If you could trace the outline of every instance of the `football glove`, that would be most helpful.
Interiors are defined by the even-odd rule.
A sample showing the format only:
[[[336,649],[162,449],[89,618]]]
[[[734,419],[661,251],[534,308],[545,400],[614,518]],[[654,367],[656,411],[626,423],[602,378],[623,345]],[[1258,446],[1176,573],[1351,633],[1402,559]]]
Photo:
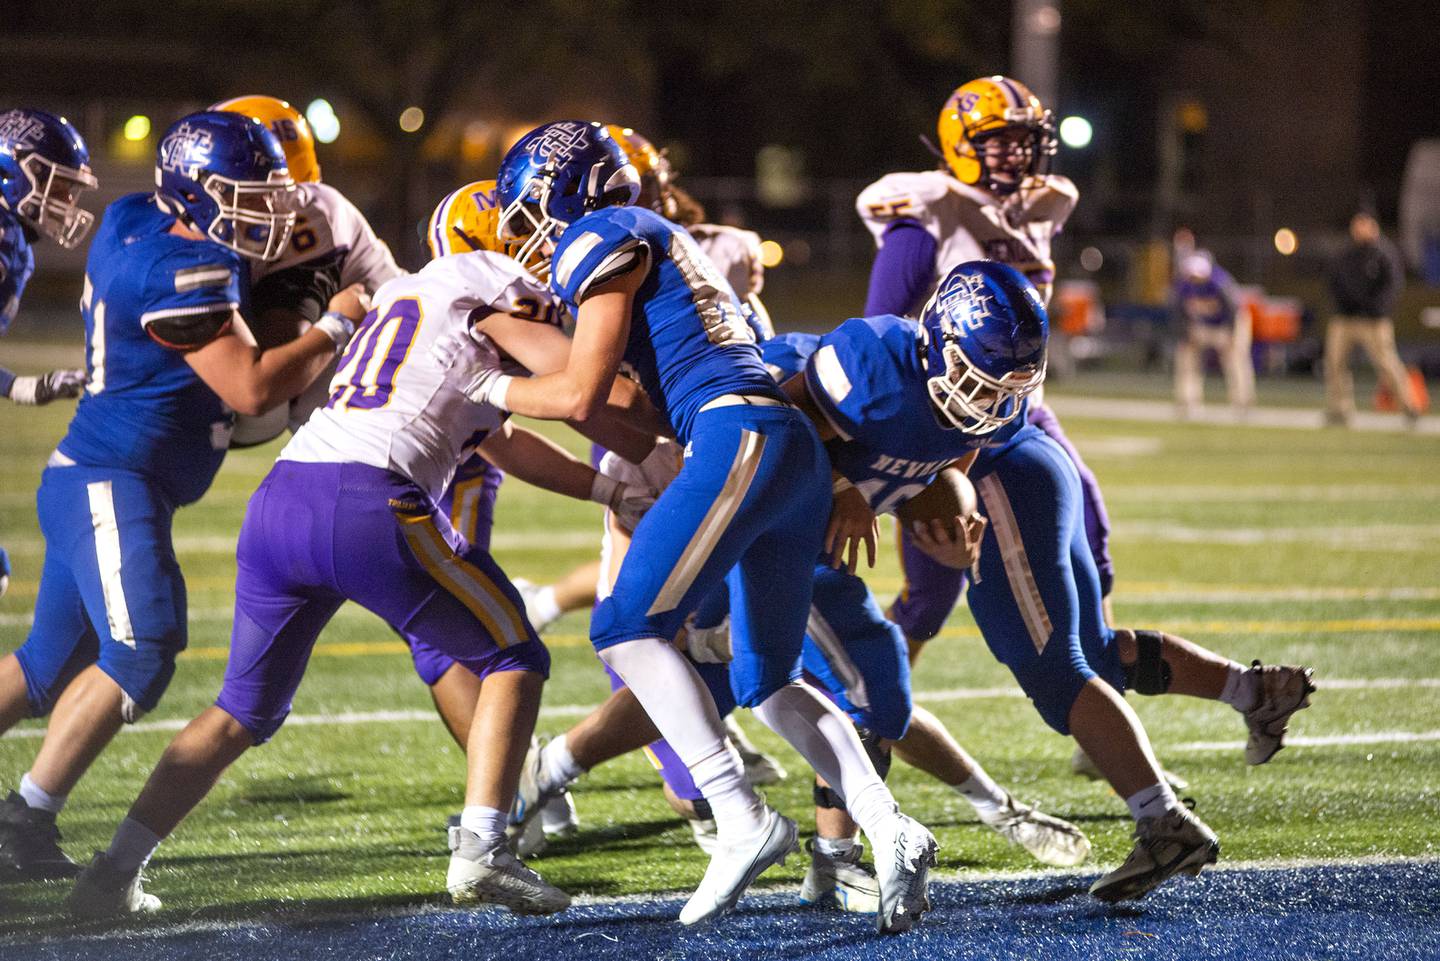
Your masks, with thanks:
[[[627,531],[633,531],[645,513],[652,506],[660,493],[652,488],[626,484],[598,472],[592,483],[590,500],[603,504],[609,508],[620,525]]]
[[[77,397],[83,390],[88,379],[84,371],[76,369],[62,369],[36,376],[20,376],[15,378],[10,391],[10,398],[15,403],[28,406],[39,406],[47,404],[56,399]]]
[[[694,626],[693,614],[687,621],[687,651],[692,660],[701,663],[729,663],[732,659],[732,653],[730,629],[730,620],[728,615],[713,627],[701,628]]]

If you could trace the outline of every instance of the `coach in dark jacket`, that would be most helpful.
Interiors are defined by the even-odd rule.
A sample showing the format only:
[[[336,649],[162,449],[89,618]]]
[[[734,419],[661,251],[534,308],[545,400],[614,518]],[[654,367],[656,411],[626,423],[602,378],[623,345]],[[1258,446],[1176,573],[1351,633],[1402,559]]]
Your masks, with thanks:
[[[1329,282],[1335,306],[1325,337],[1325,379],[1327,418],[1331,423],[1349,423],[1354,414],[1353,379],[1349,369],[1349,356],[1357,344],[1365,350],[1381,380],[1393,394],[1411,419],[1419,416],[1407,384],[1405,370],[1396,350],[1391,313],[1404,285],[1403,267],[1392,245],[1381,236],[1378,222],[1369,213],[1357,213],[1350,222],[1351,242],[1330,265]]]

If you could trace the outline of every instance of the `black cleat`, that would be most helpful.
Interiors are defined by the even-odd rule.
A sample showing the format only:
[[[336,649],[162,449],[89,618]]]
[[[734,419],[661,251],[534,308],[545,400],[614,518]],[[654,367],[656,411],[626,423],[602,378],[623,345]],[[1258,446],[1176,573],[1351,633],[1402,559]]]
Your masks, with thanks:
[[[59,848],[61,837],[53,814],[29,807],[18,793],[12,792],[0,805],[0,881],[28,881],[75,877],[82,869]]]

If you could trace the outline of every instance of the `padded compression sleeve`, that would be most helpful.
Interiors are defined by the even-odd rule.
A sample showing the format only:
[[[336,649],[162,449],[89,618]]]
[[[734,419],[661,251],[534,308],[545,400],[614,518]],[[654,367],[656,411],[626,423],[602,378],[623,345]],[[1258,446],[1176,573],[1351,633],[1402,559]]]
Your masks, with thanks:
[[[911,220],[898,220],[886,229],[872,268],[864,313],[868,317],[889,314],[912,316],[921,306],[921,300],[934,282],[937,242],[918,222]]]

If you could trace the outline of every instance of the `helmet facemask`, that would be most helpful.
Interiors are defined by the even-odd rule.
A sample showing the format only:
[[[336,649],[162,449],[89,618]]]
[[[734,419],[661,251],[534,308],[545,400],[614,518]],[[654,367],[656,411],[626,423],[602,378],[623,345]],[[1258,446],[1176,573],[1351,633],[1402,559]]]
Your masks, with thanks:
[[[72,249],[82,241],[94,222],[94,215],[79,206],[79,197],[84,190],[97,188],[99,182],[87,167],[76,168],[58,164],[36,153],[31,153],[18,163],[30,184],[30,190],[17,204],[15,212],[35,229],[66,249]]]
[[[547,166],[541,173],[531,179],[517,198],[500,212],[497,227],[497,237],[503,243],[514,247],[513,257],[528,271],[543,281],[548,278],[554,240],[558,239],[566,225],[545,213],[549,208],[554,179],[554,167]]]
[[[1048,110],[1037,121],[1028,117],[1029,111],[1016,111],[1027,116],[998,129],[977,133],[968,137],[980,166],[980,181],[987,190],[999,196],[1007,196],[1019,191],[1030,178],[1048,173],[1050,160],[1056,152],[1052,118]],[[992,166],[991,159],[1000,159],[1003,163]]]
[[[927,388],[934,407],[944,419],[967,435],[984,436],[993,433],[1013,420],[1019,414],[1022,400],[1041,386],[1045,378],[1046,364],[1026,365],[997,378],[987,374],[971,363],[959,343],[959,339],[947,321],[941,353],[945,364],[945,373],[927,379]]]
[[[280,257],[288,245],[296,220],[297,188],[285,169],[270,171],[267,181],[240,181],[213,173],[205,175],[202,183],[204,191],[217,204],[218,212],[205,231],[210,239],[251,259],[273,261]]]

